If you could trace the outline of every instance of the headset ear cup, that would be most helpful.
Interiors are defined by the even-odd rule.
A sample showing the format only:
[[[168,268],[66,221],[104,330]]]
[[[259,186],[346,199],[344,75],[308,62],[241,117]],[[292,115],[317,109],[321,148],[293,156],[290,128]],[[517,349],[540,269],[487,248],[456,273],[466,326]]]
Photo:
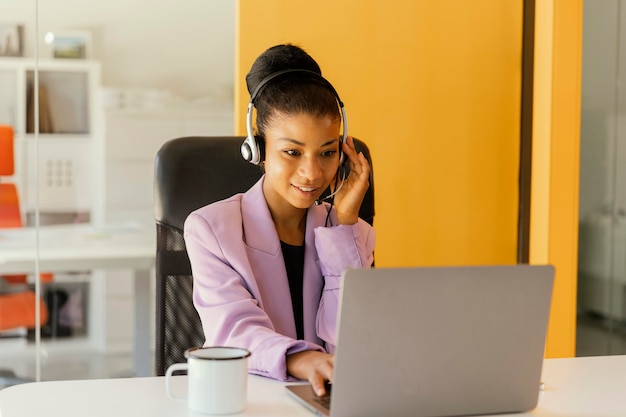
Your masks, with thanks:
[[[243,158],[247,161],[254,164],[258,164],[258,152],[254,136],[247,136],[241,146],[241,153]]]

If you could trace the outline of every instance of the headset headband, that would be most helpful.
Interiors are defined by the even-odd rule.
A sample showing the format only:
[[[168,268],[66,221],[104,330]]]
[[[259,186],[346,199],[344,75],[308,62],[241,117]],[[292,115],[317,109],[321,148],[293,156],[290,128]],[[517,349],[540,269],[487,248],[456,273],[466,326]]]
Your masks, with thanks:
[[[268,83],[276,78],[289,73],[300,73],[309,74],[329,88],[336,98],[341,113],[342,125],[342,133],[341,142],[345,143],[347,138],[348,126],[346,113],[344,105],[332,84],[318,73],[304,69],[285,69],[273,73],[261,80],[252,93],[248,104],[246,121],[247,135],[246,139],[242,145],[242,156],[248,161],[254,164],[259,164],[261,161],[261,156],[253,134],[252,121],[252,114],[255,101],[262,90]],[[344,156],[340,145],[340,162],[343,162]]]
[[[340,107],[343,108],[344,106],[338,94],[332,84],[319,74],[313,71],[308,70],[304,69],[284,69],[271,74],[262,80],[257,86],[251,95],[250,102],[254,104],[254,102],[261,91],[269,82],[276,78],[285,74],[298,72],[307,74],[311,75],[316,79],[323,82],[328,88],[332,91],[336,98]]]

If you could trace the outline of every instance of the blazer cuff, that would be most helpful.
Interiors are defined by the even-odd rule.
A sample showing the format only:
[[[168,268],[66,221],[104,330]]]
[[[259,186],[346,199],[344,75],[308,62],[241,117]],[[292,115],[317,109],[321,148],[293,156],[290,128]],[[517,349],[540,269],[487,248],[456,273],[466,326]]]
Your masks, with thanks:
[[[288,375],[286,362],[288,355],[304,351],[315,351],[326,352],[320,345],[303,340],[294,340],[285,350],[277,349],[271,349],[271,351],[257,351],[257,355],[262,355],[262,358],[255,356],[254,350],[250,358],[249,369],[250,373],[283,381],[297,381],[298,379]]]
[[[359,268],[363,266],[357,243],[360,238],[361,227],[359,223],[352,225],[341,225],[330,227],[319,227],[315,229],[316,238],[315,242],[318,253],[321,272],[326,278],[326,290],[331,288],[328,286],[339,288],[339,279],[343,271],[348,268]],[[329,277],[336,277],[335,280],[329,280]],[[334,284],[329,281],[336,281]]]

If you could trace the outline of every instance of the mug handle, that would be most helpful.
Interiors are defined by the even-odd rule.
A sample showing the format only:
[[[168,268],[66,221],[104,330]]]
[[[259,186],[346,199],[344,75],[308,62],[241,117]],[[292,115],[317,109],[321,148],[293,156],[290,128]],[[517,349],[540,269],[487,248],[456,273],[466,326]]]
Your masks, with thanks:
[[[188,370],[188,363],[177,363],[171,365],[166,372],[166,377],[165,381],[166,385],[166,390],[168,397],[177,400],[186,400],[186,397],[182,397],[173,395],[171,391],[170,383],[170,379],[175,371],[184,371]]]

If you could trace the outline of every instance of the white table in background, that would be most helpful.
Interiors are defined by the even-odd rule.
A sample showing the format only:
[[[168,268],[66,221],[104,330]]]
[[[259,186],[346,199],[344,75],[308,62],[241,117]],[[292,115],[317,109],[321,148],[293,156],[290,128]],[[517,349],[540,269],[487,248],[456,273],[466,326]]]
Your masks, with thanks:
[[[150,309],[150,274],[155,261],[156,246],[155,241],[155,228],[133,224],[126,224],[117,226],[97,227],[87,224],[71,224],[67,225],[41,226],[38,231],[39,251],[36,250],[36,228],[0,229],[0,274],[25,273],[35,273],[35,258],[39,257],[39,269],[43,272],[57,272],[102,269],[134,269],[134,328],[133,337],[135,374],[139,376],[153,376],[153,365],[151,359],[150,332],[152,320]]]
[[[188,410],[186,402],[169,399],[165,393],[165,377],[160,377],[120,379],[42,382],[19,385],[0,391],[0,417],[40,416],[53,417],[89,417],[184,416],[197,416]],[[626,356],[604,356],[583,358],[545,359],[542,378],[546,387],[540,394],[537,408],[527,413],[508,414],[512,417],[532,416],[537,417],[626,417]],[[311,416],[312,414],[288,396],[283,383],[251,375],[248,382],[248,407],[240,416],[274,417],[287,416]],[[185,392],[186,376],[173,377],[173,391]]]

